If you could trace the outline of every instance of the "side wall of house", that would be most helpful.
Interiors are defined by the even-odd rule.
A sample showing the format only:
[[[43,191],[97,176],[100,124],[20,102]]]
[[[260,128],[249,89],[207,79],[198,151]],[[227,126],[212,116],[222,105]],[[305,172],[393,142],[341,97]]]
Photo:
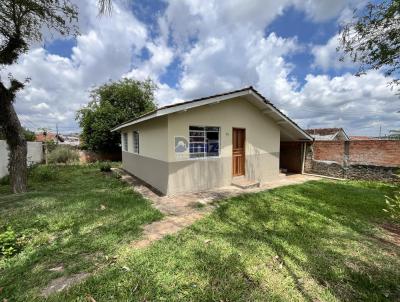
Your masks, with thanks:
[[[239,98],[223,102],[191,109],[185,112],[174,113],[168,116],[168,151],[169,171],[168,194],[174,194],[183,192],[198,191],[229,185],[232,181],[232,128],[246,128],[245,172],[247,178],[263,183],[277,177],[279,173],[280,130],[278,125],[267,116],[261,113],[259,109],[245,100]],[[175,153],[175,137],[182,137],[189,141],[189,126],[209,126],[220,127],[220,156],[216,158],[189,159],[189,152],[179,154]]]
[[[128,142],[128,149],[126,152],[122,147],[122,165],[123,169],[134,175],[152,186],[163,194],[167,194],[168,180],[168,156],[167,152],[168,136],[168,121],[167,117],[161,117],[161,118],[150,120],[121,130],[121,140],[123,143],[123,134],[127,132]],[[138,131],[139,135],[139,154],[135,154],[133,151],[133,131]]]

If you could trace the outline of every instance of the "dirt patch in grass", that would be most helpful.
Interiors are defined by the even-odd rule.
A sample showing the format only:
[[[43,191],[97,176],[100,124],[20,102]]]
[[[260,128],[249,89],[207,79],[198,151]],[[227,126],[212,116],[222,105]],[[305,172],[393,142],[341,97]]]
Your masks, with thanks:
[[[400,225],[393,224],[387,223],[383,223],[385,224],[381,224],[381,228],[382,228],[387,232],[388,236],[389,242],[398,246],[399,248],[400,246]]]
[[[81,273],[75,274],[67,277],[63,276],[56,279],[52,280],[48,286],[42,290],[41,295],[42,296],[47,298],[48,297],[52,294],[58,292],[60,292],[66,289],[67,289],[73,285],[83,281],[85,279],[91,274],[83,272]]]

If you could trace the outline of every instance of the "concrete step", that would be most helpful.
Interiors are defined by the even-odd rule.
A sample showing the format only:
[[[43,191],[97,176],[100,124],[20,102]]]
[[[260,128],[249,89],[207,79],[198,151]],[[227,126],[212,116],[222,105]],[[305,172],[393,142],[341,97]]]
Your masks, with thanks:
[[[260,183],[256,181],[247,179],[242,177],[238,177],[240,178],[234,178],[232,181],[232,185],[242,189],[246,189],[258,187],[260,186]]]

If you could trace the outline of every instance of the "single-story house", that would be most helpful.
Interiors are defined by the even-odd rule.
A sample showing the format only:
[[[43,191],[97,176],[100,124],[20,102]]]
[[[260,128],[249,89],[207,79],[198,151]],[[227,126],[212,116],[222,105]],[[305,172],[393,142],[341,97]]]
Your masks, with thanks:
[[[38,142],[47,142],[51,141],[55,143],[59,143],[58,142],[62,143],[64,142],[64,138],[61,135],[49,132],[43,131],[44,132],[35,133],[35,141]]]
[[[314,138],[315,141],[348,141],[351,139],[350,138],[346,133],[343,128],[317,128],[313,129],[306,129],[305,131]]]
[[[312,137],[279,110],[253,88],[248,88],[165,106],[122,124],[111,130],[121,132],[123,169],[149,184],[163,194],[170,195],[180,193],[201,191],[230,185],[238,179],[261,184],[279,178],[280,168],[302,174],[306,142],[312,141]]]

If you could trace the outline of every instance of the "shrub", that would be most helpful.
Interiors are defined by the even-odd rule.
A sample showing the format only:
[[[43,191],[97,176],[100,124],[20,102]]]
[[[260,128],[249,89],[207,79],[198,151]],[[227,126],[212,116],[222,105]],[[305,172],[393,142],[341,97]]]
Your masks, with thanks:
[[[0,230],[0,256],[9,257],[13,256],[14,255],[20,250],[20,246],[18,242],[18,238],[14,231],[9,227],[4,231],[2,233]]]
[[[99,164],[99,168],[101,172],[110,172],[111,170],[111,164],[108,162],[100,162]]]
[[[51,165],[39,165],[32,168],[31,168],[29,173],[30,177],[36,181],[41,182],[46,181],[55,180],[59,177],[59,172],[57,166]]]
[[[9,185],[10,183],[10,179],[8,175],[5,176],[1,178],[0,179],[0,185]]]
[[[122,177],[119,173],[115,172],[113,174],[112,172],[112,177],[116,179],[121,179]]]
[[[392,219],[400,219],[400,192],[396,192],[394,196],[392,197],[386,196],[386,199],[387,209],[384,209],[384,211],[389,213]]]
[[[57,146],[48,156],[48,162],[51,163],[69,163],[80,160],[79,159],[79,155],[77,151],[71,148],[64,146]]]

